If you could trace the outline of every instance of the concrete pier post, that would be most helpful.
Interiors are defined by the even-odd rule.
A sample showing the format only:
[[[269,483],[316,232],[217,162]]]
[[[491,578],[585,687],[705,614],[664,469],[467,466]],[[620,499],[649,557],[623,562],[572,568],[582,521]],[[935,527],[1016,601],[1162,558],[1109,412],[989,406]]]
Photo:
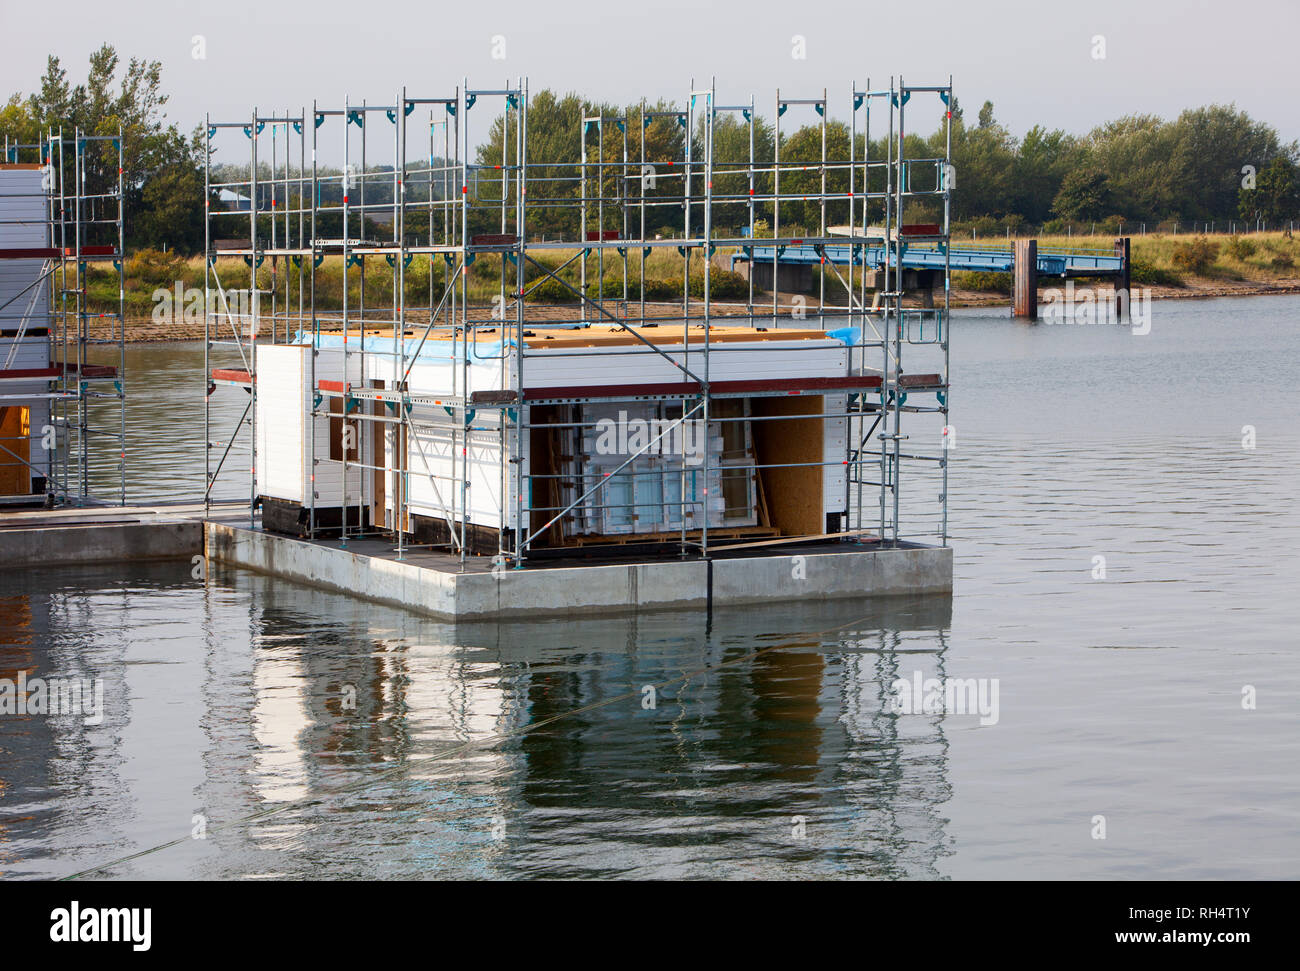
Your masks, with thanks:
[[[1033,320],[1037,320],[1037,241],[1033,239],[1016,239],[1014,244],[1013,287],[1013,317]]]

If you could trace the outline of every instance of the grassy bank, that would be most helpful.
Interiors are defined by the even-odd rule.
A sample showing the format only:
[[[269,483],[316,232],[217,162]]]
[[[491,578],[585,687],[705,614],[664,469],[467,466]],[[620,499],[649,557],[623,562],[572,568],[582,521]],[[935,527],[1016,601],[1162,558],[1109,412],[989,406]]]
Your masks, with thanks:
[[[647,300],[681,300],[684,287],[684,259],[674,250],[657,249],[645,260],[644,277],[639,255],[630,254],[626,260],[615,251],[606,251],[602,268],[593,253],[587,260],[586,292],[593,297],[602,287],[605,298],[640,299],[643,288]],[[204,287],[204,262],[146,250],[132,256],[125,265],[127,317],[149,316],[160,302],[161,291],[174,295],[178,282],[184,291]],[[528,263],[525,273],[526,300],[531,303],[578,303],[581,284],[580,261],[572,258],[576,252],[555,251],[536,258],[546,269]],[[384,256],[369,256],[347,268],[347,305],[392,306],[398,281],[393,267]],[[418,307],[437,303],[444,295],[449,268],[442,255],[414,257],[404,268],[404,287],[407,306]],[[255,286],[296,307],[301,293],[309,298],[312,284],[310,271],[290,261],[266,259],[258,269]],[[490,304],[502,291],[502,255],[482,253],[470,265],[468,299],[475,304]],[[329,256],[315,268],[315,305],[323,311],[343,309],[344,269],[342,256]],[[93,311],[115,310],[117,295],[117,274],[108,268],[91,264],[86,280],[88,298]],[[710,276],[710,293],[714,299],[742,299],[749,292],[746,279],[717,265],[716,260]],[[249,266],[240,258],[218,258],[213,273],[226,290],[248,289],[251,284]],[[693,259],[688,291],[693,298],[704,296],[703,264],[698,257]],[[505,293],[513,291],[516,279],[515,265],[505,261]]]
[[[1300,238],[1287,238],[1279,232],[1240,237],[1147,235],[1131,238],[1133,284],[1161,288],[1207,287],[1225,283],[1275,284],[1300,277]],[[685,260],[674,248],[656,248],[646,257],[643,284],[640,254],[634,248],[625,259],[613,249],[604,253],[603,286],[606,299],[630,298],[664,302],[682,299]],[[154,296],[161,290],[174,294],[178,281],[184,289],[203,289],[203,261],[145,250],[130,257],[126,265],[127,317],[149,317],[159,302]],[[413,258],[405,268],[406,303],[411,307],[435,305],[443,296],[449,266],[441,256]],[[277,302],[298,306],[300,275],[304,290],[310,287],[310,274],[291,262],[266,260],[257,271],[257,287],[277,293]],[[469,268],[469,301],[488,306],[501,291],[502,257],[496,254],[480,255]],[[396,275],[384,256],[365,258],[364,303],[371,307],[392,306]],[[331,255],[316,267],[316,307],[335,312],[343,307],[343,257]],[[575,304],[579,296],[531,263],[526,267],[527,302],[542,304]],[[745,277],[728,269],[730,252],[718,251],[711,274],[711,297],[724,301],[744,300],[749,292]],[[117,275],[109,268],[92,263],[85,282],[92,313],[116,309]],[[996,296],[1010,294],[1010,274],[959,271],[953,274],[954,292]],[[537,259],[575,290],[581,285],[576,251],[549,251]],[[1112,250],[1113,237],[1040,237],[1039,248],[1045,250]],[[227,289],[246,289],[250,286],[249,269],[241,258],[219,258],[214,271]],[[844,287],[833,270],[813,271],[814,293],[820,271],[829,301],[840,302]],[[362,305],[362,266],[354,263],[348,270],[348,306]],[[703,298],[703,264],[698,255],[692,258],[689,292],[693,298]],[[587,293],[594,297],[600,276],[595,253],[587,259]],[[516,268],[507,261],[506,292],[512,291]]]
[[[1131,278],[1134,285],[1174,288],[1205,286],[1226,282],[1268,284],[1295,280],[1300,274],[1300,237],[1288,238],[1282,233],[1260,233],[1247,236],[1198,236],[1154,234],[1131,237]],[[957,290],[1010,295],[1010,274],[970,272],[955,272],[952,286]],[[1094,250],[1113,252],[1113,236],[1038,237],[1039,250]],[[964,245],[956,240],[954,247]]]

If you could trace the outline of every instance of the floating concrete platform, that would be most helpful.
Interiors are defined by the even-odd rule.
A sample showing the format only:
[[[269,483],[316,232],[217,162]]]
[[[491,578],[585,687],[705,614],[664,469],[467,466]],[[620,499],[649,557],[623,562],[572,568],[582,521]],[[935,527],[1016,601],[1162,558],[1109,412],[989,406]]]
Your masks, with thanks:
[[[6,510],[0,513],[0,569],[111,563],[129,561],[186,558],[203,553],[203,505],[190,506],[142,506],[136,507],[100,506],[51,510]]]
[[[493,568],[490,557],[473,557],[464,573],[456,556],[409,549],[400,561],[389,543],[380,540],[318,541],[305,541],[228,523],[208,522],[204,526],[208,559],[338,591],[378,603],[400,606],[443,619],[457,620],[731,606],[943,593],[952,592],[952,548],[911,545],[890,548],[866,543],[821,543],[787,549],[723,553],[712,559],[639,559],[622,562],[540,561],[523,569]]]
[[[184,558],[205,555],[208,559],[444,619],[461,621],[681,609],[742,608],[758,604],[810,603],[952,593],[953,561],[951,548],[907,544],[891,548],[868,542],[813,542],[790,546],[713,551],[709,560],[634,556],[532,560],[525,569],[494,568],[491,557],[471,557],[462,572],[458,556],[421,549],[407,550],[399,561],[391,543],[378,538],[306,541],[250,527],[246,505],[233,504],[206,511],[201,504],[8,511],[0,515],[0,590],[6,569]]]

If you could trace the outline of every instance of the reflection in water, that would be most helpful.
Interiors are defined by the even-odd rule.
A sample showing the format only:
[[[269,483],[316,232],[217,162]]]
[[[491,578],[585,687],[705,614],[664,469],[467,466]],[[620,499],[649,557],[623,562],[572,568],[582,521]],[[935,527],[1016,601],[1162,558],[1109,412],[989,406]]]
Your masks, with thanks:
[[[18,726],[15,719],[5,718],[6,731],[0,737],[0,806],[8,810],[0,814],[0,873],[5,872],[21,858],[13,846],[15,825],[30,808],[25,802],[23,793],[15,791],[3,767],[32,762],[40,772],[48,771],[53,760],[48,721],[44,719],[35,720],[35,724]],[[35,640],[49,629],[44,615],[34,617],[31,597],[23,594],[0,596],[0,686],[6,681],[15,685],[20,671],[32,675],[36,669]],[[37,598],[38,611],[47,605],[43,598]]]
[[[20,578],[8,574],[0,592],[0,685],[8,696],[4,712],[0,714],[0,874],[23,869],[27,837],[30,832],[59,832],[66,824],[70,807],[60,796],[78,787],[80,780],[98,772],[114,776],[107,723],[88,726],[83,714],[58,711],[47,714],[26,714],[27,700],[19,701],[19,674],[28,679],[73,678],[87,680],[111,677],[85,661],[82,651],[84,640],[78,632],[84,606],[79,597],[26,592]],[[120,786],[115,798],[125,804],[131,797]]]
[[[118,595],[127,612],[150,591],[172,601],[173,611],[142,610],[125,619],[131,647],[110,657],[92,628],[79,650],[103,666],[92,672],[124,689],[107,707],[116,755],[71,777],[55,779],[55,752],[69,744],[62,725],[22,723],[47,737],[46,748],[15,751],[16,725],[5,725],[3,779],[10,875],[65,873],[184,835],[200,813],[212,829],[207,838],[114,869],[114,875],[246,876],[471,875],[632,876],[937,875],[936,862],[944,853],[945,745],[940,717],[897,717],[886,711],[888,685],[912,637],[924,638],[921,655],[938,671],[950,612],[945,599],[719,613],[708,631],[702,619],[670,614],[452,626],[238,571],[220,570],[199,590],[179,565],[142,568],[129,580],[31,574],[19,599],[49,605],[49,643],[78,640],[74,618]],[[170,743],[131,723],[120,705],[140,690],[149,668],[175,666]],[[43,788],[45,802],[69,810],[59,821],[19,818],[7,793]],[[89,805],[135,805],[112,821],[78,815]],[[223,829],[222,824],[270,808],[285,810],[248,826]],[[142,797],[141,784],[171,790],[161,806]],[[643,686],[662,683],[653,710],[642,706]],[[188,796],[174,791],[181,778],[195,782]],[[183,617],[201,614],[200,637]],[[5,640],[26,636],[21,622]]]
[[[952,329],[956,426],[951,511],[957,589],[951,602],[800,606],[718,614],[711,630],[693,613],[455,627],[255,575],[220,571],[205,585],[190,579],[188,561],[130,570],[0,571],[0,678],[20,670],[105,679],[106,721],[0,717],[0,873],[62,875],[191,833],[196,815],[210,820],[208,836],[138,859],[112,873],[163,877],[496,875],[793,876],[1292,878],[1300,871],[1300,779],[1294,771],[1299,724],[1300,508],[1294,503],[1300,420],[1293,370],[1300,353],[1300,297],[1158,303],[1147,337],[1113,327],[1029,326],[986,313],[960,314]],[[168,393],[133,399],[156,419],[134,424],[132,494],[202,488],[198,346],[134,349],[128,387],[152,380]],[[895,716],[886,709],[890,684],[916,676],[999,679],[1000,721],[986,728],[969,716]],[[1088,836],[1095,812],[1111,821],[1104,847]],[[270,809],[281,810],[243,829],[219,825]],[[654,711],[642,708],[643,687],[663,682]],[[914,495],[916,520],[934,510],[922,487]],[[1258,708],[1242,709],[1242,685],[1258,689]],[[1243,425],[1257,429],[1256,448],[1241,447]],[[1092,577],[1096,556],[1106,556],[1107,579]]]

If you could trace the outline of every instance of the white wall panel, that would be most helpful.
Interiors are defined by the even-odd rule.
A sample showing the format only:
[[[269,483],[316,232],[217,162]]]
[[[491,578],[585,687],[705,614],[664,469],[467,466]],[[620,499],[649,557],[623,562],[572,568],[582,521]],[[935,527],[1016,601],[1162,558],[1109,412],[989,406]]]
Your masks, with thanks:
[[[309,350],[302,346],[282,345],[278,346],[258,346],[258,389],[256,411],[259,493],[273,498],[302,503],[306,502],[306,479],[305,416],[311,403],[303,371]]]

